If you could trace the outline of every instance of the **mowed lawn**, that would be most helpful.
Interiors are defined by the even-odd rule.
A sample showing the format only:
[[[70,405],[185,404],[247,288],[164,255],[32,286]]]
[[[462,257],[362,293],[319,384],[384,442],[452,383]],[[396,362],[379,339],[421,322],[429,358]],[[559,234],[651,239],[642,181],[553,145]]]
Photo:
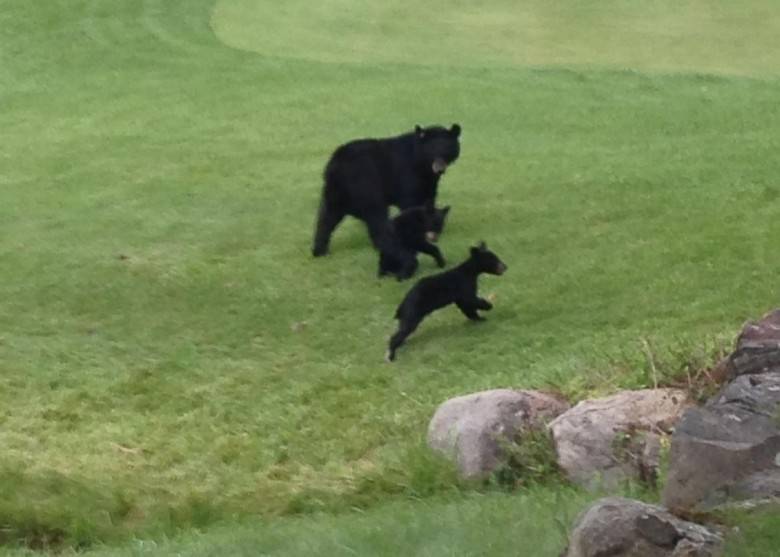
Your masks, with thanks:
[[[654,2],[508,2],[389,2],[218,0],[0,0],[0,543],[39,546],[122,544],[120,554],[273,555],[557,555],[571,517],[592,497],[555,482],[513,492],[463,484],[423,446],[427,424],[437,405],[452,396],[495,387],[556,388],[574,399],[652,384],[648,352],[663,376],[705,364],[730,343],[744,320],[777,306],[780,226],[780,9],[771,0]],[[311,259],[310,244],[323,167],[334,147],[352,138],[403,133],[415,124],[462,125],[462,157],[443,177],[439,201],[453,206],[440,246],[451,264],[465,257],[469,246],[482,239],[510,266],[507,275],[482,279],[481,292],[497,296],[488,322],[474,326],[452,308],[427,319],[390,366],[382,359],[395,307],[410,284],[375,278],[377,259],[359,222],[347,221],[335,234],[329,258]],[[777,516],[744,525],[754,545],[734,543],[733,555],[762,555],[777,544]],[[206,532],[163,543],[161,537],[206,527]],[[420,275],[436,270],[423,255]]]

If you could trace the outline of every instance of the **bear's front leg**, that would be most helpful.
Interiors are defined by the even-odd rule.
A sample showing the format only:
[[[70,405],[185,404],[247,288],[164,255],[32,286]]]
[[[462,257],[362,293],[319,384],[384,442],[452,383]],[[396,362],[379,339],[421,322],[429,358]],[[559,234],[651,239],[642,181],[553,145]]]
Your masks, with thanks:
[[[488,301],[482,298],[478,297],[476,299],[476,305],[477,309],[482,310],[488,311],[493,309],[493,305]]]
[[[399,282],[411,278],[415,273],[417,269],[418,265],[417,261],[415,258],[410,264],[404,267],[397,273],[396,277]]]
[[[445,267],[446,263],[444,259],[438,246],[428,242],[422,242],[418,247],[418,251],[426,254],[434,258],[438,266],[441,268]]]
[[[398,280],[401,281],[412,277],[418,268],[418,262],[416,257],[413,253],[405,252],[403,254],[402,261],[399,267],[399,270],[396,274]]]
[[[477,313],[477,307],[471,302],[458,301],[456,304],[459,309],[469,320],[476,321],[483,321],[486,319]]]

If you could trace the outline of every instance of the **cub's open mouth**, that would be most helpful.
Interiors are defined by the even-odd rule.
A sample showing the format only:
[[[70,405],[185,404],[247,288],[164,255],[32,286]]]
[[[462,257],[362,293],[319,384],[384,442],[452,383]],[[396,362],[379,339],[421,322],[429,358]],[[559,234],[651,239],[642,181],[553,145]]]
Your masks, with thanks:
[[[432,169],[435,174],[444,174],[448,165],[446,161],[440,158],[438,158],[433,161],[432,165]]]

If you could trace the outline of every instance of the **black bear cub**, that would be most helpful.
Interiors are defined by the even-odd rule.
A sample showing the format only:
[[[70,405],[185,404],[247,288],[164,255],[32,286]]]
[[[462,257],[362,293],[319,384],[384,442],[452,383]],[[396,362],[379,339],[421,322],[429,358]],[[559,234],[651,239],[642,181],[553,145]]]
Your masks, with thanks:
[[[380,254],[378,276],[382,277],[388,274],[394,274],[399,281],[411,277],[417,269],[418,263],[416,254],[420,252],[428,254],[435,259],[439,267],[445,267],[445,261],[439,249],[434,243],[443,230],[445,220],[451,207],[435,208],[431,201],[423,206],[410,208],[403,211],[392,220],[389,227],[389,239],[381,249]]]
[[[477,284],[478,276],[483,273],[502,275],[508,267],[482,242],[477,246],[471,248],[469,258],[453,269],[421,279],[408,292],[396,311],[395,318],[399,320],[398,330],[391,338],[386,360],[393,361],[398,348],[428,314],[454,302],[468,319],[476,321],[484,320],[477,310],[492,310],[492,304],[477,295]]]

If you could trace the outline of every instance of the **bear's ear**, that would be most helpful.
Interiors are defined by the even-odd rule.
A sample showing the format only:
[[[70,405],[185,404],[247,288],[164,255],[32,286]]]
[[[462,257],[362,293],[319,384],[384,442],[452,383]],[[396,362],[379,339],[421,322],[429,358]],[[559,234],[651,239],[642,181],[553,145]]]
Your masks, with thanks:
[[[450,133],[456,138],[460,136],[461,130],[461,126],[456,123],[452,125],[450,129]]]
[[[480,242],[478,245],[478,249],[483,252],[487,250],[487,247],[485,242],[484,241],[480,241]]]
[[[447,205],[440,210],[442,215],[445,216],[447,215],[450,210],[451,206]]]
[[[415,135],[421,139],[424,138],[425,134],[425,130],[419,125],[415,125],[415,127],[414,131]]]

